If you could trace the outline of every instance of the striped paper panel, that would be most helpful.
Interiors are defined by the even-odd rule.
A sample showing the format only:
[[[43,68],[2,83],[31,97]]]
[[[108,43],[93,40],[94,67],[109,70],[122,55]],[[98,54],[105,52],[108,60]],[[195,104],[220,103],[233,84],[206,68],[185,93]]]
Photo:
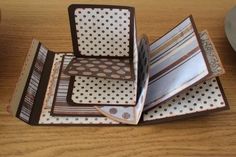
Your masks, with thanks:
[[[186,19],[168,33],[155,42],[150,46],[151,50],[150,57],[150,78],[146,101],[144,109],[145,111],[163,102],[185,89],[191,86],[200,80],[206,77],[209,73],[208,66],[205,59],[204,53],[199,42],[197,31],[193,22],[192,17],[189,17]]]
[[[27,122],[29,122],[30,117],[35,100],[35,99],[40,81],[42,72],[44,67],[44,63],[45,63],[48,51],[46,48],[41,45],[39,45],[39,51],[37,55],[36,59],[33,66],[31,67],[33,68],[32,73],[30,77],[29,83],[24,96],[21,109],[19,116],[21,119]]]

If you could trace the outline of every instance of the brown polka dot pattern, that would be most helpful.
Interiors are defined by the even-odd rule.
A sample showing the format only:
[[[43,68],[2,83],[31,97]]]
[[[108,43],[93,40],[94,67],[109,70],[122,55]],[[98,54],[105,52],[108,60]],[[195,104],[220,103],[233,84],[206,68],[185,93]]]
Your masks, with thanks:
[[[116,114],[117,113],[117,109],[116,108],[112,108],[108,111],[112,114]]]
[[[134,81],[126,80],[121,80],[107,79],[94,77],[76,76],[75,75],[75,80],[73,83],[73,88],[72,88],[68,90],[72,90],[71,100],[75,103],[79,105],[81,104],[85,105],[109,105],[134,106],[136,103],[136,89],[134,83]]]
[[[90,56],[129,56],[130,51],[129,47],[133,44],[130,43],[130,19],[135,17],[131,17],[131,13],[129,9],[123,8],[117,9],[119,8],[77,8],[74,12],[75,18],[77,39],[79,51],[81,55]]]
[[[130,59],[116,59],[98,58],[74,58],[67,67],[64,72],[66,74],[72,76],[76,75],[77,76],[87,76],[104,78],[109,79],[128,80],[133,80],[134,78],[133,64]]]
[[[213,79],[208,80],[190,88],[184,92],[183,92],[164,103],[163,103],[148,111],[143,114],[143,120],[146,121],[163,119],[168,118],[181,116],[195,113],[199,113],[204,111],[208,111],[216,109],[224,108],[226,105],[225,101],[222,95],[223,94],[217,81],[216,78],[211,78]]]
[[[126,112],[122,114],[122,117],[125,119],[129,119],[130,118],[130,114],[127,112]]]

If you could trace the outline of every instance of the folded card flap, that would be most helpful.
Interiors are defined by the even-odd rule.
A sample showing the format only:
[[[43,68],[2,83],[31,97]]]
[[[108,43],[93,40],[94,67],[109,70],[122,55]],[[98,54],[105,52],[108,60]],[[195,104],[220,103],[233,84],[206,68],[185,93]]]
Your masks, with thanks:
[[[32,44],[28,53],[19,79],[17,83],[16,88],[10,103],[10,112],[17,117],[26,122],[30,124],[37,124],[37,117],[39,116],[47,87],[48,82],[54,57],[54,53],[50,51],[37,40],[33,40]]]
[[[74,53],[78,57],[84,56],[109,57],[133,57],[133,44],[134,36],[133,38],[134,24],[134,8],[132,7],[121,6],[101,5],[77,4],[73,4],[68,8],[70,21],[71,31],[72,36]]]
[[[108,58],[73,58],[67,67],[64,71],[64,73],[70,76],[84,76],[102,78],[120,80],[134,80],[134,71],[133,66],[132,59],[122,58],[116,58],[112,59]]]
[[[138,76],[138,89],[137,93],[138,93],[136,106],[130,106],[126,107],[122,106],[96,106],[97,110],[109,118],[118,122],[124,123],[127,124],[138,124],[140,118],[142,113],[146,97],[147,90],[148,86],[149,74],[149,61],[148,63],[149,57],[149,44],[146,36],[142,36],[138,46],[138,63],[139,67]]]
[[[211,74],[210,67],[207,60],[206,54],[201,43],[201,41],[194,22],[192,16],[190,16],[184,20],[170,31],[159,39],[150,45],[151,52],[150,55],[150,78],[148,92],[145,106],[143,110],[147,110],[169,99],[173,96],[195,84],[200,82],[205,79]]]

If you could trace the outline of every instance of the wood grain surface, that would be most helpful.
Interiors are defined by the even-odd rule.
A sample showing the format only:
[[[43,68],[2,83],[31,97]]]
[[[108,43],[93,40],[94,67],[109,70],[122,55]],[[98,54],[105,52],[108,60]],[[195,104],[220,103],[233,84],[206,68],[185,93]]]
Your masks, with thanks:
[[[228,43],[224,31],[224,18],[227,12],[231,8],[236,4],[236,0],[201,0],[197,1],[183,0],[147,0],[117,1],[115,0],[95,1],[46,0],[0,0],[1,17],[0,30],[0,156],[48,157],[55,156],[61,157],[62,156],[70,157],[75,156],[119,156],[163,156],[167,157],[180,156],[236,156],[236,54]],[[226,70],[226,74],[220,77],[231,108],[230,110],[217,113],[213,113],[206,116],[192,118],[165,123],[158,124],[139,127],[95,127],[73,126],[68,127],[56,126],[30,126],[19,120],[11,116],[6,112],[5,105],[12,95],[15,84],[20,72],[25,57],[31,42],[32,38],[39,39],[51,49],[55,51],[72,51],[72,45],[71,41],[67,8],[71,3],[90,3],[111,4],[128,5],[136,7],[136,15],[138,35],[147,34],[150,40],[153,41],[162,35],[179,22],[192,13],[199,31],[204,29],[208,30],[215,44]]]

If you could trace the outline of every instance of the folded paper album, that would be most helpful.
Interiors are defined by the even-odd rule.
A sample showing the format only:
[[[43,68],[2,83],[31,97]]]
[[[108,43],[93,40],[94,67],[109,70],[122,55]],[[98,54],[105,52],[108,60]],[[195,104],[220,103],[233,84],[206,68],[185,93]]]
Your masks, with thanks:
[[[73,52],[69,53],[53,52],[37,40],[33,40],[25,61],[10,103],[10,112],[21,120],[32,125],[76,125],[80,124],[93,125],[135,125],[155,123],[199,115],[215,111],[224,110],[229,108],[221,85],[218,77],[225,72],[219,57],[212,41],[207,31],[198,32],[192,16],[189,16],[164,35],[152,43],[149,43],[147,36],[143,35],[138,38],[137,33],[134,8],[125,6],[96,5],[74,4],[68,8],[73,50]]]

